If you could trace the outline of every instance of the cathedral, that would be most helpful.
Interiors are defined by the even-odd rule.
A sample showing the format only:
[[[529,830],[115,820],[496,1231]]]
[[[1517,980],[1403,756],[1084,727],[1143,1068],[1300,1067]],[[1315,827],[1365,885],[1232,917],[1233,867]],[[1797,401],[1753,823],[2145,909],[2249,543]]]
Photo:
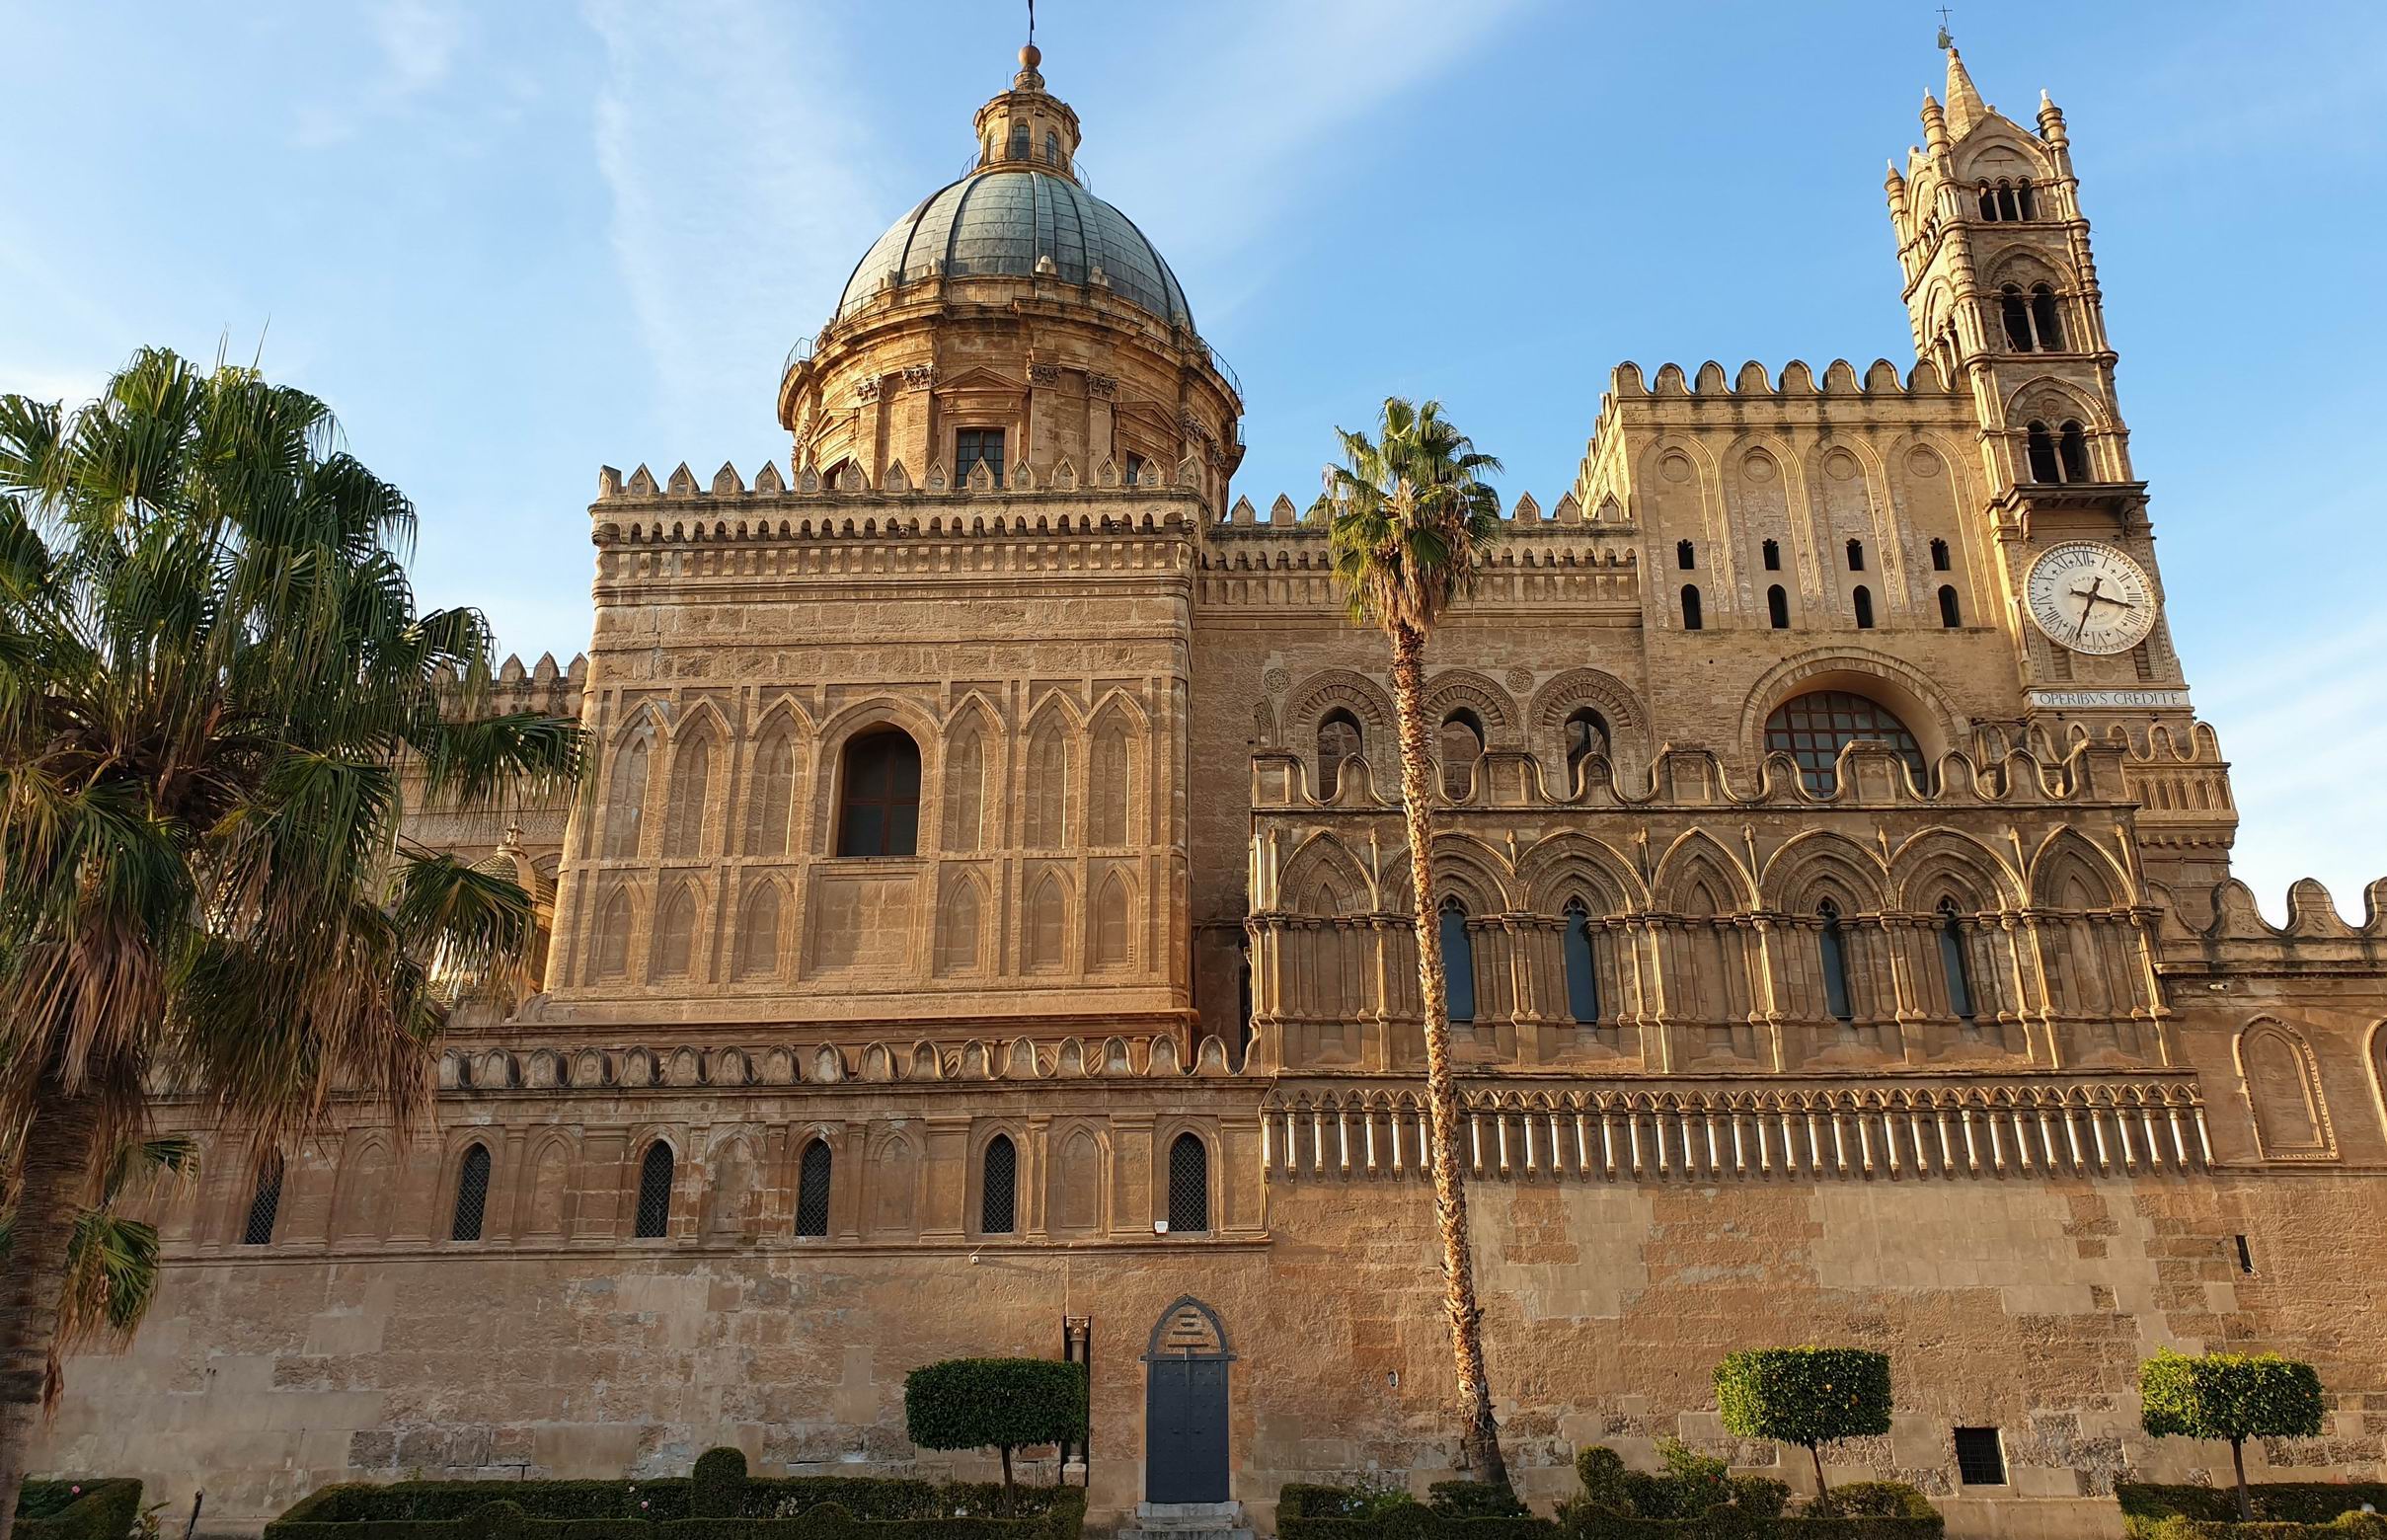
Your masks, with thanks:
[[[203,1487],[210,1525],[252,1526],[340,1479],[673,1475],[720,1442],[771,1473],[980,1472],[905,1440],[903,1375],[946,1355],[1066,1356],[1091,1366],[1092,1436],[1040,1457],[1040,1477],[1085,1484],[1100,1526],[1151,1503],[1234,1502],[1264,1534],[1283,1483],[1444,1480],[1459,1434],[1434,1235],[1411,893],[1384,638],[1350,623],[1304,502],[1237,493],[1243,393],[1161,253],[1078,175],[1081,125],[1030,49],[974,121],[974,164],[870,245],[779,380],[787,468],[599,472],[585,656],[505,668],[502,703],[578,714],[593,736],[593,782],[577,800],[481,816],[423,810],[416,836],[521,878],[545,920],[537,992],[462,1006],[439,1057],[435,1124],[403,1129],[363,1102],[258,1174],[230,1136],[166,1226],[164,1293],[129,1350],[74,1360],[43,1469],[140,1475],[178,1507]],[[1669,1435],[1805,1485],[1807,1460],[1723,1434],[1710,1373],[1732,1348],[1822,1341],[1888,1351],[1897,1384],[1892,1432],[1829,1450],[1834,1478],[1895,1477],[1933,1494],[1957,1536],[2112,1534],[2116,1479],[2228,1478],[2227,1449],[2147,1439],[2136,1425],[2135,1364],[2157,1348],[2277,1350],[2315,1362],[2331,1400],[2328,1435],[2248,1450],[2258,1475],[2377,1476],[2387,1442],[2387,886],[2356,929],[2308,882],[2273,926],[2233,877],[2230,768],[2181,673],[2064,114],[1997,112],[1955,54],[1885,187],[1913,361],[1615,367],[1573,485],[1547,504],[1527,496],[1427,656],[1439,774],[1436,884],[1492,1383],[1519,1490],[1546,1508],[1594,1441],[1644,1465]]]

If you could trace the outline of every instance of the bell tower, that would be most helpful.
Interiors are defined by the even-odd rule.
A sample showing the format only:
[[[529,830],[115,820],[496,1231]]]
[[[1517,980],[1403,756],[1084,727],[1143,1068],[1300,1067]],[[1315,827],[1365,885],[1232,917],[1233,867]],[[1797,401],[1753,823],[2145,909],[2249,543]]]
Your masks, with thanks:
[[[1917,353],[1974,402],[1985,519],[1991,528],[2029,720],[2059,739],[2069,723],[2099,733],[2118,722],[2137,732],[2155,719],[2186,729],[2189,698],[2162,615],[2145,485],[2134,473],[2115,383],[2116,363],[2063,114],[2042,94],[2034,133],[1985,103],[1953,43],[1947,43],[1946,104],[1926,92],[1921,111],[1924,143],[1888,171],[1886,188]]]

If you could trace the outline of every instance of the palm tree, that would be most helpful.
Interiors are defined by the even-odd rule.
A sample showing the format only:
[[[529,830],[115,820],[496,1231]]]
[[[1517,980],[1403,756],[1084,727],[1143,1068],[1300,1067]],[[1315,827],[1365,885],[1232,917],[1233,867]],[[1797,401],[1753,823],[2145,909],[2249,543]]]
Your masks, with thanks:
[[[160,1237],[154,1224],[124,1215],[116,1207],[138,1177],[148,1186],[168,1186],[166,1179],[193,1182],[197,1172],[197,1145],[188,1136],[172,1135],[120,1145],[103,1169],[97,1201],[77,1218],[72,1237],[58,1318],[45,1368],[41,1408],[53,1415],[64,1390],[64,1356],[101,1343],[129,1341],[153,1302],[159,1278]],[[8,1262],[13,1249],[14,1205],[0,1210],[0,1265]],[[13,1168],[12,1152],[0,1147],[0,1170]]]
[[[1346,464],[1328,468],[1326,489],[1313,512],[1331,517],[1330,544],[1335,574],[1355,623],[1379,626],[1390,640],[1431,1118],[1432,1160],[1447,1309],[1460,1393],[1469,1417],[1462,1441],[1463,1458],[1478,1480],[1508,1486],[1485,1365],[1458,1138],[1458,1111],[1451,1063],[1445,980],[1431,871],[1434,766],[1424,708],[1424,648],[1443,611],[1469,582],[1480,556],[1502,533],[1497,495],[1481,478],[1502,468],[1441,417],[1439,403],[1386,399],[1376,438],[1338,428]]]
[[[489,628],[475,610],[418,611],[402,559],[415,525],[409,500],[343,450],[325,405],[241,367],[198,368],[168,351],[143,350],[81,410],[0,396],[0,1141],[16,1149],[13,1259],[0,1275],[0,1540],[9,1540],[78,1232],[116,1150],[144,1137],[155,1096],[193,1103],[262,1162],[319,1120],[333,1092],[380,1100],[402,1123],[423,1112],[451,974],[488,973],[523,954],[535,921],[520,886],[402,842],[403,783],[424,798],[485,807],[515,791],[544,795],[578,776],[582,739],[577,723],[530,714],[488,715]]]

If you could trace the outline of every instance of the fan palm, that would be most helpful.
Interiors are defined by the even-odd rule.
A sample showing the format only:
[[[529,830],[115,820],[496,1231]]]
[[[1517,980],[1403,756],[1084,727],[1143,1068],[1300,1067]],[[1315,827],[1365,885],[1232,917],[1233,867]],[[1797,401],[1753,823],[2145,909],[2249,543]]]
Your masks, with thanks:
[[[81,410],[0,396],[0,1125],[17,1151],[13,1258],[0,1276],[0,1540],[7,1540],[68,1285],[79,1219],[101,1192],[110,1153],[144,1136],[153,1096],[192,1102],[261,1160],[319,1119],[333,1091],[381,1100],[403,1120],[426,1106],[431,1049],[455,976],[488,972],[523,953],[535,921],[520,886],[402,843],[403,782],[428,798],[485,807],[515,791],[546,795],[578,775],[582,737],[576,722],[485,710],[491,637],[475,610],[418,611],[402,559],[415,525],[409,500],[339,447],[336,423],[321,401],[238,367],[199,368],[168,351],[143,350]]]
[[[1496,491],[1481,479],[1502,469],[1441,416],[1439,403],[1388,398],[1375,436],[1337,428],[1346,462],[1327,471],[1327,486],[1313,514],[1329,517],[1333,569],[1354,622],[1378,626],[1389,637],[1424,1022],[1434,1179],[1445,1292],[1458,1383],[1468,1420],[1461,1443],[1465,1462],[1481,1481],[1508,1486],[1485,1365],[1461,1163],[1444,974],[1430,859],[1434,822],[1433,762],[1423,701],[1425,646],[1445,609],[1467,587],[1481,554],[1502,533]]]

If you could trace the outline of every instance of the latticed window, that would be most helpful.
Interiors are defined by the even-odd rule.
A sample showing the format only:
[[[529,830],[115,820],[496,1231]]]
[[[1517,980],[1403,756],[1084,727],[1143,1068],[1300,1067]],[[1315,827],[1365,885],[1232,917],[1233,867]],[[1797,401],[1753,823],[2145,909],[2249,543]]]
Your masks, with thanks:
[[[1168,1222],[1171,1233],[1206,1233],[1209,1229],[1207,1152],[1202,1139],[1193,1132],[1181,1133],[1172,1144],[1169,1161],[1169,1203]]]
[[[998,1134],[987,1144],[983,1158],[980,1232],[989,1235],[1008,1235],[1016,1232],[1018,1164],[1016,1147],[1008,1135]]]
[[[1953,1430],[1959,1464],[1961,1482],[1964,1485],[1998,1486],[2006,1484],[2007,1477],[1999,1429],[1995,1427],[1958,1427]]]
[[[1887,709],[1867,698],[1843,691],[1816,691],[1797,697],[1775,710],[1765,726],[1766,750],[1792,754],[1810,791],[1827,795],[1835,785],[1838,754],[1848,743],[1863,740],[1883,743],[1905,760],[1919,784],[1927,773],[1919,744],[1904,724]]]
[[[1824,989],[1826,1011],[1834,1019],[1844,1023],[1852,1021],[1854,1016],[1847,960],[1846,939],[1838,906],[1828,898],[1817,907],[1821,924],[1818,936],[1819,962]]]
[[[468,1151],[460,1167],[451,1229],[451,1240],[461,1242],[476,1242],[482,1239],[493,1159],[487,1145],[475,1143]]]
[[[860,735],[848,743],[843,754],[843,780],[837,850],[840,857],[907,857],[916,854],[921,774],[920,750],[911,737],[897,729]]]
[[[242,1245],[263,1246],[271,1242],[277,1217],[283,1175],[283,1159],[276,1153],[259,1170],[252,1202],[247,1212],[242,1235]]]
[[[1563,956],[1565,978],[1571,1019],[1579,1025],[1596,1024],[1599,1019],[1599,1003],[1590,916],[1586,905],[1579,899],[1570,899],[1564,910]]]
[[[674,1155],[670,1146],[659,1138],[649,1149],[643,1160],[634,1231],[635,1238],[662,1238],[668,1231],[674,1171]]]
[[[832,1158],[826,1142],[816,1138],[806,1147],[800,1162],[799,1189],[796,1216],[796,1235],[824,1237],[829,1234],[829,1222]]]
[[[965,484],[974,464],[982,462],[986,465],[994,488],[1004,486],[1004,430],[999,428],[963,428],[957,431],[956,484]]]
[[[1952,1012],[1955,1016],[1969,1022],[1976,1014],[1971,974],[1963,923],[1954,898],[1943,898],[1938,907],[1937,941]]]
[[[1453,1023],[1473,1023],[1476,1015],[1476,1000],[1473,947],[1466,909],[1460,899],[1453,896],[1444,899],[1439,907],[1437,921],[1444,972],[1444,997],[1447,1019]]]

